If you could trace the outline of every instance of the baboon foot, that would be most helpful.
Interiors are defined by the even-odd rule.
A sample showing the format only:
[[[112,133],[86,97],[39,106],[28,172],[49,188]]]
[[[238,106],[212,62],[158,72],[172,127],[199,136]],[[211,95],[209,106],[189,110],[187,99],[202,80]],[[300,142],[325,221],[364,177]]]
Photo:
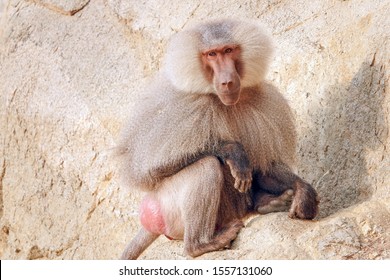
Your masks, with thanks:
[[[285,212],[289,210],[293,199],[294,193],[292,189],[288,189],[278,196],[270,194],[264,194],[259,200],[256,204],[255,209],[261,214],[265,214],[275,212]]]
[[[232,242],[237,236],[239,232],[244,225],[241,220],[233,220],[233,221],[224,226],[213,238],[210,242],[193,246],[192,246],[186,250],[188,255],[192,257],[196,257],[209,252],[221,250],[226,248],[230,248]]]

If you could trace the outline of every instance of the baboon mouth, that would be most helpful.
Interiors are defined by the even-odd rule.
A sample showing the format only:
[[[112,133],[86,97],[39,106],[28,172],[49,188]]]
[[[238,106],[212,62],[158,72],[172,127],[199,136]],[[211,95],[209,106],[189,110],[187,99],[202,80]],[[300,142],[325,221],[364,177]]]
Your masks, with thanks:
[[[233,106],[237,104],[239,102],[237,101],[235,102],[225,102],[224,105],[227,106]]]
[[[224,105],[229,106],[235,105],[239,102],[240,98],[240,92],[239,90],[234,92],[230,91],[219,92],[218,95],[219,98]]]

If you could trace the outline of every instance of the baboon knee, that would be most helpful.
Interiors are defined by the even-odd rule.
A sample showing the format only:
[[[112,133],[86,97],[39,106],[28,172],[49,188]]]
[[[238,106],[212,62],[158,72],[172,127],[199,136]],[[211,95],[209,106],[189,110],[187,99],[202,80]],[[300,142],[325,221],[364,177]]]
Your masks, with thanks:
[[[224,178],[223,168],[221,163],[220,162],[216,157],[212,156],[208,156],[199,160],[199,161],[196,163],[200,165],[199,172],[202,174],[199,174],[204,180],[216,183],[223,182]]]

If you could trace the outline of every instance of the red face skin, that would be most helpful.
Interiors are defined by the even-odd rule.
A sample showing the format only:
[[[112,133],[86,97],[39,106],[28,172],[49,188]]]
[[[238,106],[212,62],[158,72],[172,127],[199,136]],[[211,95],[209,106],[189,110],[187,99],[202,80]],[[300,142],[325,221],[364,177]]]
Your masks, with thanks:
[[[241,51],[239,47],[235,45],[226,45],[215,48],[202,52],[202,59],[203,65],[207,78],[212,81],[217,94],[222,103],[228,106],[237,104],[239,102],[241,89],[240,84],[240,77],[242,74],[242,65],[240,61],[240,55]]]

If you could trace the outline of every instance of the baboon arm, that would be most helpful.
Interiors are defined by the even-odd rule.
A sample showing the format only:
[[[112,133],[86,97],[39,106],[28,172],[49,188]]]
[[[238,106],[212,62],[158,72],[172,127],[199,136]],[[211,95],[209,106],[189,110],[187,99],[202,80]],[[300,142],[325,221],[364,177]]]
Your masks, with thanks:
[[[216,156],[224,164],[228,165],[235,182],[234,187],[241,192],[247,192],[251,185],[252,181],[252,169],[247,155],[243,147],[239,142],[231,141],[221,141],[216,149],[204,152],[199,152],[199,154],[190,156],[179,161],[154,169],[149,172],[150,177],[157,181],[159,181],[167,177],[169,177],[177,173],[184,168],[204,157],[209,156]]]

